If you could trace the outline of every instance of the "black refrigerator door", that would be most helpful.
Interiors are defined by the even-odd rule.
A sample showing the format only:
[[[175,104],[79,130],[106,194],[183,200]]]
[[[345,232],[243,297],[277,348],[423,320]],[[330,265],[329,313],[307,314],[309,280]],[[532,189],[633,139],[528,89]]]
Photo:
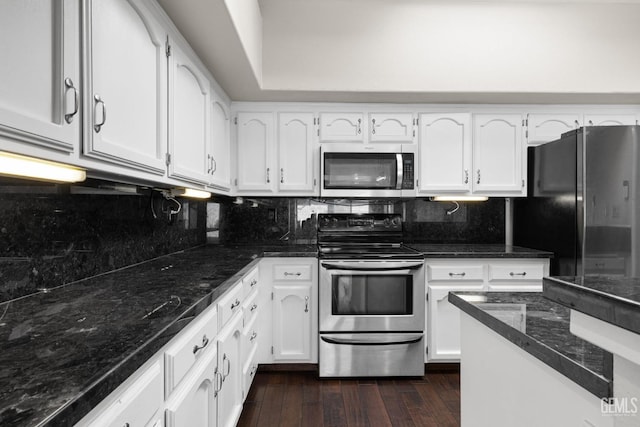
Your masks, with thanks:
[[[528,181],[529,185],[527,198],[514,198],[513,203],[513,239],[514,245],[554,252],[550,265],[550,275],[572,276],[576,274],[576,264],[578,256],[576,200],[576,160],[578,132],[571,132],[556,141],[528,149]]]

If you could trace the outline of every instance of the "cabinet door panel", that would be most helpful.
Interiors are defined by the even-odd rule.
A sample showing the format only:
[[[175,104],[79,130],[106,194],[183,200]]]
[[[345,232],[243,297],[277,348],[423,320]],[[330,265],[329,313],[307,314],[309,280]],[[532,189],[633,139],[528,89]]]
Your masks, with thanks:
[[[273,330],[274,360],[307,360],[311,358],[311,328],[312,304],[311,285],[288,285],[282,286],[274,285],[273,290],[274,298],[273,321]]]
[[[532,114],[527,114],[527,140],[529,145],[537,145],[558,139],[564,133],[577,128],[580,124],[581,115],[576,113],[566,114]]]
[[[206,77],[181,50],[174,42],[170,65],[170,87],[169,152],[171,156],[169,167],[170,176],[184,179],[198,183],[208,183],[208,176],[205,172],[207,161],[207,149],[209,137],[209,102],[210,94],[209,83]]]
[[[360,113],[320,113],[320,129],[319,133],[321,142],[363,142],[365,133],[364,126],[364,116]]]
[[[520,193],[524,192],[523,171],[522,122],[522,116],[517,115],[478,115],[474,116],[473,191],[485,194],[506,192],[513,193]]]
[[[413,118],[413,113],[375,113],[370,115],[370,122],[371,128],[369,138],[371,142],[394,142],[409,143],[413,142],[414,137]]]
[[[91,69],[89,99],[86,105],[90,124],[85,144],[85,154],[158,174],[164,174],[165,169],[164,160],[166,141],[166,98],[167,84],[166,73],[167,67],[165,50],[166,38],[165,33],[149,12],[138,1],[126,0],[98,1],[87,2],[91,33],[88,57]]]
[[[420,141],[419,148],[420,164],[419,193],[454,192],[470,192],[472,139],[471,130],[471,116],[467,114],[423,114],[420,118]]]
[[[456,307],[449,303],[447,298],[449,291],[456,290],[452,288],[435,288],[429,287],[428,318],[429,329],[428,340],[428,360],[451,361],[455,361],[460,359],[460,312]]]
[[[241,357],[242,337],[242,314],[238,313],[220,333],[218,339],[218,367],[223,377],[222,387],[218,395],[218,426],[223,427],[230,427],[234,426],[239,418],[242,407],[242,361]]]
[[[278,190],[283,191],[291,191],[313,193],[314,187],[314,172],[316,163],[314,153],[315,146],[314,139],[313,113],[279,113],[278,149],[279,153]]]
[[[637,125],[637,120],[635,114],[592,114],[590,115],[585,115],[584,122],[586,126],[608,126],[631,125]]]
[[[238,181],[238,191],[272,191],[275,174],[272,166],[273,126],[273,117],[271,113],[238,113],[237,135],[238,153],[237,159]]]
[[[230,117],[229,112],[225,104],[220,100],[214,98],[211,103],[211,139],[210,152],[212,165],[211,166],[211,176],[210,183],[214,186],[221,189],[226,190],[230,189],[231,174],[230,169]]]
[[[73,0],[42,2],[15,0],[2,1],[0,16],[0,50],[2,57],[0,64],[0,135],[5,135],[64,152],[72,152],[80,140],[80,119],[78,115],[74,90],[80,90],[79,67],[79,41],[78,2]],[[70,85],[64,85],[68,77]]]

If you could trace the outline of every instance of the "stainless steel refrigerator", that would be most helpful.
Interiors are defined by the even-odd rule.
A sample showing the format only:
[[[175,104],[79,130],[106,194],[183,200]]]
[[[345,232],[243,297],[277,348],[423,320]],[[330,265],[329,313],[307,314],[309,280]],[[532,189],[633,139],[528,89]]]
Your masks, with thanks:
[[[551,262],[551,275],[576,276],[598,274],[611,274],[632,277],[640,277],[640,126],[601,126],[595,127],[585,127],[563,134],[559,140],[528,149],[528,197],[513,200],[513,240],[515,245],[555,252]]]

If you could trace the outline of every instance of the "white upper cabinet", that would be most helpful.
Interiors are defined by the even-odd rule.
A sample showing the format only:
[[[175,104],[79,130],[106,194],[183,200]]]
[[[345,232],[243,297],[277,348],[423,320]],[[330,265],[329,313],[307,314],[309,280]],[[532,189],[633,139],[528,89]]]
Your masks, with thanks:
[[[210,170],[208,152],[210,126],[210,85],[206,76],[178,45],[171,40],[171,54],[169,58],[169,124],[168,147],[170,156],[168,162],[169,176],[201,184],[208,183]]]
[[[255,191],[259,193],[272,192],[274,188],[274,181],[277,177],[276,171],[273,170],[272,163],[274,137],[273,126],[273,113],[238,112],[237,117],[237,187],[239,192],[246,191]]]
[[[473,144],[473,181],[472,186],[474,194],[498,195],[503,193],[515,196],[520,195],[526,195],[526,191],[523,172],[523,147],[522,116],[518,114],[476,114],[473,118],[474,127]]]
[[[364,114],[360,113],[320,113],[319,118],[319,134],[320,142],[364,142],[364,135],[366,134],[365,125]]]
[[[217,96],[213,93],[210,110],[211,118],[211,141],[209,148],[207,170],[210,176],[209,182],[212,186],[222,190],[229,191],[231,187],[230,152],[230,113],[226,104]]]
[[[415,135],[413,113],[371,113],[369,116],[369,142],[388,142],[413,143]]]
[[[472,146],[471,115],[467,113],[450,114],[422,114],[419,119],[420,123],[418,193],[450,192],[463,193],[470,191],[470,177],[472,157]]]
[[[317,182],[316,178],[317,148],[314,129],[314,117],[312,113],[278,113],[278,190],[282,192],[295,192],[299,194],[308,194],[313,195]]]
[[[82,3],[85,7],[83,17],[89,32],[86,36],[84,59],[87,72],[87,80],[85,84],[85,117],[87,124],[84,135],[84,154],[93,157],[159,175],[165,175],[166,132],[167,122],[167,82],[166,33],[142,0],[113,0],[107,1],[89,0]]]
[[[79,65],[80,51],[79,38],[80,30],[78,0],[42,1],[3,0],[0,6],[0,50],[2,57],[0,64],[0,135],[66,153],[72,152],[78,145],[80,140],[80,80]],[[31,154],[30,145],[23,145],[23,154]]]
[[[537,145],[558,139],[564,133],[573,130],[580,126],[582,115],[577,113],[544,114],[532,113],[527,115],[526,124],[527,122],[527,141],[529,145]]]
[[[638,124],[637,119],[635,114],[585,114],[584,118],[584,122],[585,126],[607,126],[630,125],[634,125]]]

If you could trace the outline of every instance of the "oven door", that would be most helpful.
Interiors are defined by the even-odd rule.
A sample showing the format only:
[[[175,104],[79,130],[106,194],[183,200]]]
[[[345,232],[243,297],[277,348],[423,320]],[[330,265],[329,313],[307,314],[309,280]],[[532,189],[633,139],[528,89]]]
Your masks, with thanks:
[[[320,260],[319,305],[319,328],[321,332],[416,332],[424,330],[425,307],[425,289],[424,260]]]

